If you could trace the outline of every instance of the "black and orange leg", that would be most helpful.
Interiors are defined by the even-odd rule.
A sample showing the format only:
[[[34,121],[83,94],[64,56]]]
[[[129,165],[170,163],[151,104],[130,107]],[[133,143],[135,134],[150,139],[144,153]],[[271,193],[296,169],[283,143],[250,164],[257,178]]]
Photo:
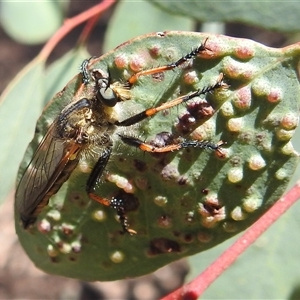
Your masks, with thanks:
[[[87,181],[86,186],[86,191],[89,197],[99,203],[106,206],[110,206],[110,200],[107,199],[102,197],[95,194],[96,187],[105,169],[110,157],[112,151],[112,147],[108,147],[101,155],[92,170]]]
[[[206,43],[208,39],[207,37],[204,42],[187,54],[175,62],[168,64],[164,66],[154,68],[140,71],[133,75],[129,78],[128,83],[131,85],[135,83],[138,79],[138,78],[142,76],[155,74],[175,69],[177,67],[178,67],[183,64],[187,61],[193,59],[198,55],[203,52],[207,50],[210,50],[206,47]]]
[[[128,220],[127,217],[124,205],[124,202],[120,199],[114,198],[110,199],[104,198],[100,196],[95,193],[96,187],[105,169],[111,155],[112,151],[112,147],[108,147],[102,154],[98,160],[91,173],[87,181],[86,187],[86,191],[89,197],[93,200],[105,206],[109,206],[116,210],[120,222],[122,227],[122,231],[130,234],[131,236],[137,232],[129,228]]]
[[[119,122],[119,121],[115,122],[114,124],[118,126],[130,126],[139,122],[149,117],[153,116],[157,113],[164,110],[168,109],[190,100],[201,95],[204,95],[213,91],[219,88],[226,88],[229,86],[223,82],[223,73],[221,73],[217,81],[214,85],[200,89],[172,100],[164,103],[156,107],[153,107],[139,113],[125,120]]]
[[[217,143],[213,143],[209,141],[205,141],[191,140],[183,139],[177,143],[173,143],[168,145],[162,146],[156,146],[146,143],[139,139],[134,137],[123,135],[119,135],[121,139],[124,143],[134,147],[136,147],[145,152],[156,153],[164,153],[177,151],[181,149],[188,148],[197,148],[206,149],[218,152],[220,156],[224,156],[221,146],[222,146],[227,143],[226,142],[220,141]]]

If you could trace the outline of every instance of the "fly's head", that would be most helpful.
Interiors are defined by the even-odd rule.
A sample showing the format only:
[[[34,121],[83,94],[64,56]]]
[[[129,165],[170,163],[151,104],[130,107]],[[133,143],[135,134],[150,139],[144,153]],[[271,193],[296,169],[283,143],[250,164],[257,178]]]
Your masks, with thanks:
[[[113,107],[119,102],[131,99],[130,88],[129,84],[124,83],[116,81],[112,83],[110,73],[106,74],[105,72],[100,69],[94,69],[92,72],[92,77],[95,81],[97,90],[96,95],[97,100],[103,104],[108,107]]]

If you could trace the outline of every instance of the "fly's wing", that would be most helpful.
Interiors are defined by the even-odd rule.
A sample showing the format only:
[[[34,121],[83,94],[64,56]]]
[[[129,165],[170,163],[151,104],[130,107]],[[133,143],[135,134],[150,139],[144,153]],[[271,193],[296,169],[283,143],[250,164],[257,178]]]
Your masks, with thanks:
[[[67,179],[72,171],[76,166],[78,162],[79,145],[73,140],[62,140],[54,137],[54,124],[52,124],[45,136],[39,145],[30,163],[24,173],[19,183],[16,193],[16,210],[20,215],[24,228],[35,222],[36,217],[43,207],[47,204],[50,197],[57,192],[61,186]],[[65,172],[67,167],[69,172]]]

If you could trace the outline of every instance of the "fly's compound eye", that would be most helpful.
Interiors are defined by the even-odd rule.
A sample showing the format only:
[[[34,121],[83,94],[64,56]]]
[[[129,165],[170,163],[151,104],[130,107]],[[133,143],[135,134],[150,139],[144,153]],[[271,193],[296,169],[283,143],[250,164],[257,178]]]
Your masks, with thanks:
[[[114,107],[118,101],[117,95],[116,94],[108,85],[108,80],[106,79],[101,79],[98,81],[99,89],[96,95],[97,99],[107,106],[110,107]]]

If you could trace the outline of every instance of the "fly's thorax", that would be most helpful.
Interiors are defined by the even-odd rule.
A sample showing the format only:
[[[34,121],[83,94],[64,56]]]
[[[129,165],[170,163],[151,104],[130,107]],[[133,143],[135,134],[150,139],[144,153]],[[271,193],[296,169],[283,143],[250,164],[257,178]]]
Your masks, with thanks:
[[[62,139],[74,139],[79,143],[83,143],[88,142],[88,136],[93,133],[96,127],[98,129],[110,123],[111,116],[112,112],[109,108],[106,109],[104,104],[100,103],[95,99],[90,99],[84,98],[70,104],[64,108],[58,117],[55,121],[55,134],[57,138]]]
[[[92,121],[92,114],[93,116],[91,109],[85,108],[84,110],[76,111],[73,112],[73,113],[58,119],[56,123],[56,133],[58,138],[65,139],[71,139],[78,140],[79,136],[81,136],[83,141],[85,135],[89,133],[89,127]]]

